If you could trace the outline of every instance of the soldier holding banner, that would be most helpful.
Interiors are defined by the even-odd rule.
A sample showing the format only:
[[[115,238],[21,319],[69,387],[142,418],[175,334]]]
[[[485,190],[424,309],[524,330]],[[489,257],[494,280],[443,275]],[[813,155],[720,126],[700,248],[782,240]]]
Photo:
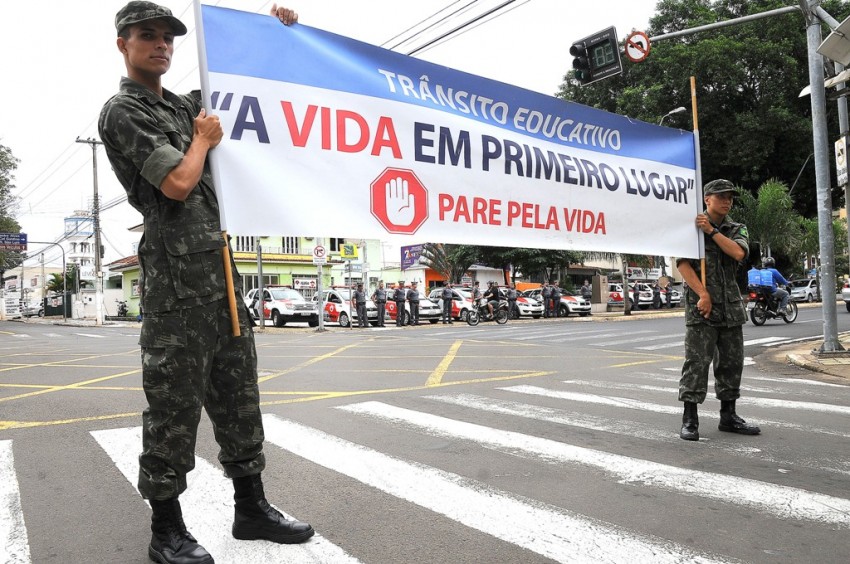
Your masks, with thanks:
[[[144,411],[138,489],[152,507],[150,558],[159,563],[204,564],[214,560],[187,530],[178,498],[187,487],[187,474],[194,466],[194,448],[202,409],[210,416],[220,449],[219,462],[234,484],[235,514],[232,536],[245,540],[264,539],[287,544],[304,542],[315,533],[309,524],[288,520],[266,501],[260,474],[265,468],[255,345],[247,308],[238,308],[239,336],[234,335],[228,301],[225,268],[230,269],[234,279],[240,278],[232,259],[225,267],[219,209],[207,156],[224,136],[219,119],[202,109],[199,92],[178,96],[163,88],[161,78],[170,68],[175,36],[186,35],[187,27],[167,8],[147,1],[131,1],[116,13],[117,47],[123,56],[127,72],[116,95],[105,103],[97,126],[113,170],[126,191],[130,204],[144,216],[144,232],[137,251],[142,272],[141,301],[145,313],[140,333],[143,388],[149,405]],[[288,25],[298,21],[294,11],[273,6],[272,14]]]

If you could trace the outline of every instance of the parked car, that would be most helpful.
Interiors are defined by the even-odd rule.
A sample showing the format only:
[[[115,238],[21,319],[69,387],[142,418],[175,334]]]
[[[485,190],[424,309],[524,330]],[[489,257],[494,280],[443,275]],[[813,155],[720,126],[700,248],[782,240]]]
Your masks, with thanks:
[[[453,319],[457,319],[462,321],[466,321],[468,313],[472,308],[472,300],[471,293],[468,289],[462,288],[452,288],[453,294],[453,298],[451,310],[451,315]],[[438,287],[433,289],[428,296],[430,300],[437,304],[442,313],[442,287]]]
[[[439,305],[424,295],[420,291],[419,312],[419,317],[420,321],[428,321],[433,324],[438,322],[441,319],[442,311]],[[388,300],[386,304],[386,314],[394,323],[397,318],[396,303],[392,300]],[[403,323],[406,325],[410,323],[410,302],[405,302],[404,318]],[[409,289],[405,287],[404,291],[406,298]],[[394,291],[390,289],[390,295]]]
[[[648,284],[642,283],[631,283],[629,286],[629,291],[628,293],[630,302],[630,306],[633,310],[636,307],[634,297],[634,292],[635,284],[637,284],[638,296],[638,302],[637,307],[640,309],[647,309],[653,306],[653,290]]]
[[[639,292],[640,306],[641,309],[646,309],[653,306],[654,295],[653,284],[638,282],[637,284]],[[676,307],[681,303],[681,293],[674,289],[672,289],[671,300],[671,306]],[[662,307],[667,305],[666,298],[667,288],[660,288],[660,298]],[[647,291],[649,298],[647,302]],[[630,285],[633,289],[634,284]]]
[[[818,291],[817,280],[813,278],[811,279],[801,279],[791,280],[789,286],[790,298],[795,301],[805,301],[810,303],[818,300]]]
[[[591,314],[591,306],[590,302],[579,296],[573,294],[567,290],[561,289],[561,295],[559,309],[559,315],[565,317],[573,313],[583,317]],[[541,288],[527,289],[521,294],[525,297],[532,298],[542,305]]]
[[[306,322],[312,327],[318,326],[318,311],[314,302],[307,301],[299,291],[287,286],[265,286],[263,290],[263,303],[262,307],[264,320],[271,320],[275,327],[283,327],[286,323],[295,321]],[[255,301],[258,291],[258,287],[248,291],[244,298],[245,303],[254,318],[259,319],[259,313]]]
[[[624,305],[622,284],[610,283],[608,285],[608,305],[615,306],[623,307]]]
[[[44,317],[45,314],[43,304],[31,304],[22,308],[21,312],[24,317],[34,317],[32,316]]]
[[[542,303],[536,299],[524,296],[522,293],[518,293],[516,304],[520,317],[531,317],[535,319],[542,317],[544,309]],[[507,293],[508,288],[499,287],[500,296],[503,300],[507,300]]]
[[[342,327],[348,327],[352,323],[359,323],[359,319],[356,311],[352,311],[351,303],[352,293],[351,289],[347,287],[333,287],[322,292],[324,304],[323,320],[327,322],[337,323]],[[366,305],[367,311],[367,322],[374,326],[378,324],[378,312],[376,304],[370,299],[367,299]],[[318,302],[318,294],[313,297],[314,302]],[[385,322],[387,317],[385,314]]]

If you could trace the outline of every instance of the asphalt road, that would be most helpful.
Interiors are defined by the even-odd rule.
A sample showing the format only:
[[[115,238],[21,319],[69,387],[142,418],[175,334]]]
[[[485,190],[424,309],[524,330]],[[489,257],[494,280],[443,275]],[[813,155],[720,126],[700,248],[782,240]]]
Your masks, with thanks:
[[[187,526],[221,563],[308,562],[420,563],[667,562],[846,563],[850,508],[850,384],[769,360],[766,351],[823,333],[819,308],[802,308],[796,324],[769,321],[764,327],[745,326],[747,364],[738,412],[764,429],[760,437],[730,435],[716,430],[718,401],[710,397],[701,408],[700,442],[680,441],[681,406],[676,397],[684,330],[682,317],[513,321],[504,326],[487,323],[356,330],[271,329],[257,335],[268,464],[264,475],[269,499],[283,511],[313,524],[318,535],[306,545],[282,547],[263,542],[236,541],[230,536],[232,488],[220,472],[210,425],[203,419],[189,489],[182,498]],[[138,325],[78,327],[2,322],[0,326],[0,552],[0,563],[145,563],[150,510],[135,490],[140,414],[146,404],[140,388]],[[850,315],[839,310],[839,329],[850,330]]]

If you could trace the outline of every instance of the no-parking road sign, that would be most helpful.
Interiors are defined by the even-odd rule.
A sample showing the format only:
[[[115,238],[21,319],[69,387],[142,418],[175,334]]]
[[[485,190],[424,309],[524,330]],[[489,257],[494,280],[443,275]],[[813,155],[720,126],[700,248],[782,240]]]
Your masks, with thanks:
[[[639,31],[635,31],[628,36],[625,42],[625,54],[628,59],[635,63],[641,62],[647,58],[651,47],[649,37],[643,32]]]

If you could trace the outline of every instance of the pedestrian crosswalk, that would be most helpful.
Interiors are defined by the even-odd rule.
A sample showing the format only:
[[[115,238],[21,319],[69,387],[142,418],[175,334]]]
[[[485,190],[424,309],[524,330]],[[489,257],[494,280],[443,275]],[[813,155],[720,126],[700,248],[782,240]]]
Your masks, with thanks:
[[[850,455],[844,446],[850,435],[850,388],[809,379],[788,379],[755,373],[739,405],[766,430],[762,437],[741,437],[708,431],[698,444],[677,439],[681,407],[676,400],[677,376],[661,369],[633,373],[613,384],[582,377],[563,378],[460,392],[445,388],[423,391],[414,395],[367,398],[324,407],[321,417],[304,415],[302,421],[284,411],[264,415],[266,450],[297,458],[345,481],[340,490],[380,505],[390,498],[403,507],[429,512],[432,521],[444,521],[523,551],[524,558],[509,557],[498,562],[718,563],[779,561],[769,556],[772,544],[780,545],[784,561],[840,562],[846,551],[816,544],[832,537],[836,547],[847,545],[838,538],[850,529]],[[220,563],[341,563],[395,561],[391,547],[364,555],[361,546],[349,546],[342,531],[326,530],[308,514],[293,517],[313,522],[319,533],[305,545],[282,546],[263,541],[247,543],[231,538],[232,487],[216,463],[199,456],[182,499],[185,522]],[[35,536],[27,529],[26,500],[16,478],[28,470],[15,462],[14,451],[27,445],[17,438],[0,443],[0,562],[22,564],[41,561],[29,544]],[[135,489],[142,430],[136,426],[90,430],[91,442],[128,483]],[[742,529],[765,537],[754,542],[701,542],[679,531],[675,522],[693,515],[674,516],[684,508],[699,508],[696,529]],[[544,490],[501,478],[504,468],[523,467],[529,476],[557,476],[568,491],[577,483],[594,490],[595,499],[585,500],[580,493],[551,495]],[[476,562],[474,554],[457,547],[425,561]],[[452,445],[465,455],[443,456],[428,449],[430,444]],[[704,409],[699,415],[707,430],[716,428],[716,409]],[[613,512],[608,507],[633,507],[651,509],[648,514]],[[397,538],[398,543],[432,543],[426,531],[421,538]],[[491,462],[486,473],[473,468],[476,456]],[[347,505],[341,498],[335,511],[346,513]],[[132,503],[144,504],[136,491]]]

